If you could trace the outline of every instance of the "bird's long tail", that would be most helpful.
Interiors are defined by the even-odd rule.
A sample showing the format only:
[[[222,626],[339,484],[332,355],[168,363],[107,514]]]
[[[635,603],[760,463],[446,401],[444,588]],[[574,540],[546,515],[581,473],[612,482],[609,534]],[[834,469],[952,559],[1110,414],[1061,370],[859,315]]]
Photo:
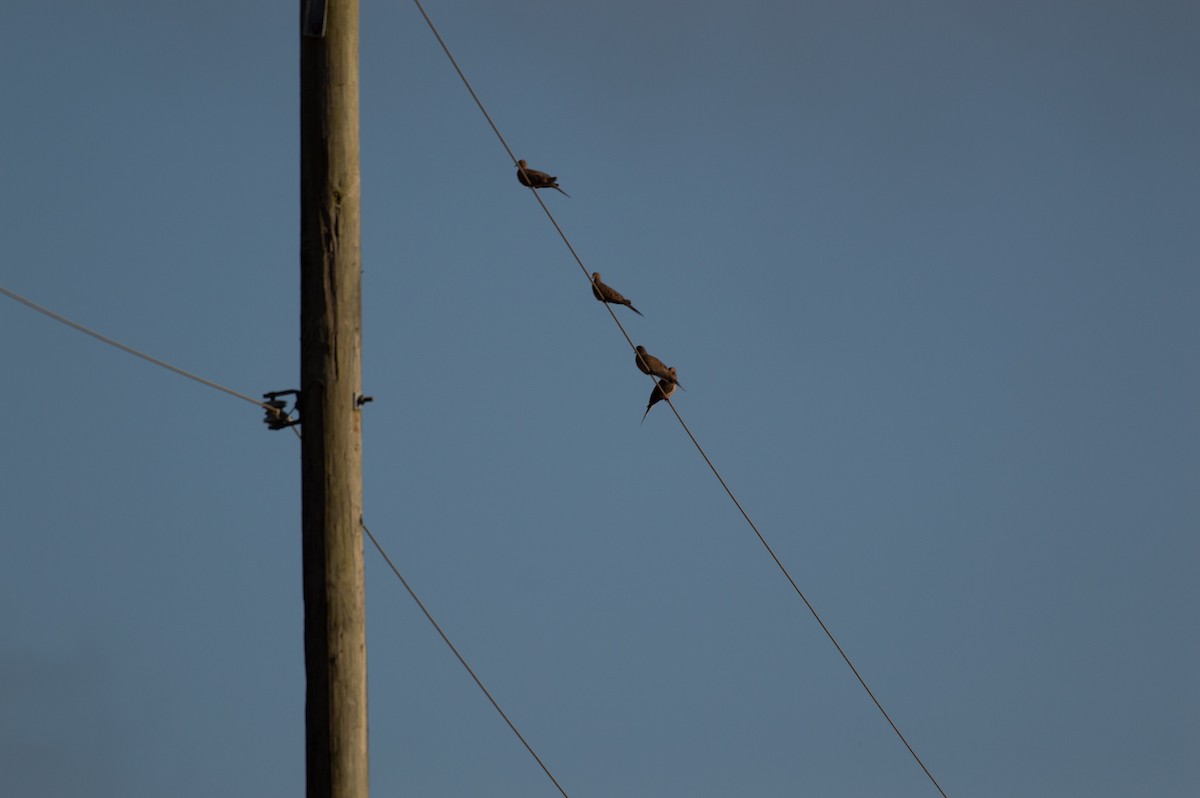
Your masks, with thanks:
[[[630,303],[626,301],[626,306],[630,308],[631,310],[639,315],[644,317],[645,316]]]
[[[552,188],[554,188],[561,193],[562,193],[570,199],[570,195],[568,194],[559,187],[557,185],[553,185]]]

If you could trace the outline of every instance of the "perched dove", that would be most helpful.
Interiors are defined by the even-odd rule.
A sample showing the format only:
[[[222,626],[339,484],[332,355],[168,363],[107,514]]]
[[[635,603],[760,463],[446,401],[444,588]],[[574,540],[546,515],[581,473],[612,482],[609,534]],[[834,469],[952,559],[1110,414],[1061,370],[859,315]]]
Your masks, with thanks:
[[[642,316],[641,312],[636,309],[629,300],[624,297],[618,292],[601,281],[601,276],[599,272],[594,272],[592,276],[592,286],[593,294],[597,300],[604,302],[624,305],[628,307],[640,316]]]
[[[545,188],[553,188],[569,197],[569,195],[558,186],[556,177],[544,172],[527,167],[527,161],[521,158],[518,162],[517,178],[522,185],[536,189]]]
[[[673,368],[669,369],[661,360],[647,352],[644,346],[637,345],[635,360],[638,368],[642,373],[670,380],[674,385],[679,385]]]
[[[656,386],[652,391],[642,422],[645,418],[654,404],[673,395],[677,386],[672,380],[674,377],[674,369],[669,367],[668,372],[669,378],[660,379]]]

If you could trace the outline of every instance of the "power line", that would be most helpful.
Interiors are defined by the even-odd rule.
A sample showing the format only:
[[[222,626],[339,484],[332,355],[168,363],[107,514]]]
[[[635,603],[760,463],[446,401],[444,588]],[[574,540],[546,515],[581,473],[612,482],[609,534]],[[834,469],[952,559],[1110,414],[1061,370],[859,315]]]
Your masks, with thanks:
[[[895,733],[941,795],[946,798],[945,792],[884,708],[834,636],[738,500],[668,396],[667,402],[690,439],[720,484],[784,576],[808,609]],[[37,312],[113,347],[191,380],[272,412],[279,412],[277,408],[140,351],[78,323],[0,285],[0,293]],[[390,559],[364,523],[363,528],[392,570],[455,655],[506,722],[565,798],[567,794],[451,642]],[[419,0],[413,0],[467,89],[515,165],[517,159]],[[535,189],[531,187],[534,197],[581,269],[586,279],[589,275],[586,266],[562,228]],[[636,352],[636,346],[612,308],[605,304],[606,309],[631,348]]]
[[[38,304],[0,285],[0,293],[54,320],[116,348],[199,383],[271,411],[277,411],[274,407],[244,394],[187,371],[121,343]],[[565,798],[570,798],[561,785],[461,654],[415,592],[365,523],[360,520],[360,525],[386,563],[450,649],[513,732]],[[302,434],[296,427],[291,427],[298,437]]]
[[[877,698],[835,637],[773,549],[751,519],[672,403],[671,408],[691,440],[730,498],[782,573],[835,647],[854,675],[893,730],[943,798],[947,798],[946,794],[933,775],[928,769]]]
[[[106,344],[191,380],[262,408],[273,413],[280,413],[278,409],[257,399],[185,370],[133,348],[70,319],[0,285],[0,293],[27,307],[75,330],[90,336]]]
[[[360,518],[360,525],[379,553],[444,642],[478,686],[498,713],[559,791],[565,798],[569,798],[568,794],[527,740],[522,734],[453,643],[402,574],[365,523]]]
[[[697,450],[769,555],[815,619],[894,732],[943,798],[947,798],[946,793],[879,701],[851,660],[763,535],[754,523],[694,435],[669,397],[665,397],[668,404]],[[426,11],[420,0],[413,1],[465,86],[511,159],[520,168],[516,157]],[[529,188],[587,279],[589,272],[566,234],[536,190]],[[629,345],[636,352],[636,346],[614,311],[607,303],[603,303]]]

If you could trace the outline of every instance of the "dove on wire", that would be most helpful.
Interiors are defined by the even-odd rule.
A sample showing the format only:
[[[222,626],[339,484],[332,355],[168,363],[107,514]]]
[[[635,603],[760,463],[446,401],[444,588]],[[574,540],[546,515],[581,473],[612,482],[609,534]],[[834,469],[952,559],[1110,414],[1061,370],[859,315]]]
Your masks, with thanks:
[[[594,297],[598,300],[603,302],[624,305],[628,307],[640,316],[644,315],[634,307],[631,302],[618,292],[601,281],[601,276],[599,272],[592,273],[592,289]]]
[[[644,346],[638,345],[636,349],[635,361],[638,368],[642,373],[669,380],[675,384],[679,385],[674,369],[669,369],[661,360],[647,352]]]
[[[570,196],[558,186],[556,177],[544,172],[527,167],[527,161],[521,158],[518,162],[517,178],[522,185],[536,189],[547,188],[553,188],[566,196]]]
[[[643,422],[654,404],[671,396],[675,391],[677,385],[669,379],[664,378],[659,380],[652,392],[645,412],[642,421]],[[674,375],[674,369],[671,368],[667,370],[672,378]]]

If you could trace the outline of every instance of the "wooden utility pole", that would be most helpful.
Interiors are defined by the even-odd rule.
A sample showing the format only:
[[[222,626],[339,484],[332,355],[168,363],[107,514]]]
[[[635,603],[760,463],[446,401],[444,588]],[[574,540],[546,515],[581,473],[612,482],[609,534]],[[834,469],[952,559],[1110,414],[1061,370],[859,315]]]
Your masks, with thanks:
[[[300,94],[301,98],[301,367],[303,577],[306,678],[306,770],[308,798],[368,798],[367,702],[361,470],[361,283],[358,69],[358,0],[301,0]]]

